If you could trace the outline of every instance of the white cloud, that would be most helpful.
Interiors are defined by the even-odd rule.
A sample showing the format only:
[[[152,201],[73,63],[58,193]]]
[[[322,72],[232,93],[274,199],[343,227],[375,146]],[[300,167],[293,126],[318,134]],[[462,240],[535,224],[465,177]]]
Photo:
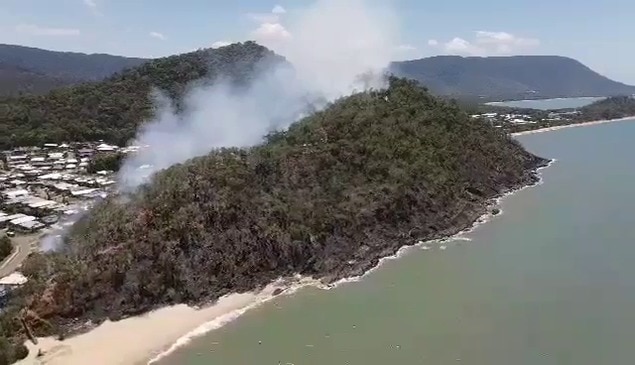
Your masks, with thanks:
[[[481,52],[477,47],[473,45],[468,41],[460,37],[456,37],[451,40],[443,45],[444,50],[449,53],[468,54],[477,54]]]
[[[396,47],[397,49],[397,51],[404,52],[416,51],[417,48],[415,46],[408,44],[401,44]]]
[[[153,31],[149,33],[149,37],[150,36],[157,39],[161,40],[165,40],[166,38],[163,34],[155,31]]]
[[[95,9],[97,6],[97,4],[95,0],[83,0],[84,4],[89,7]]]
[[[276,42],[288,40],[292,37],[290,32],[280,23],[270,23],[266,22],[261,24],[257,29],[253,31],[252,35],[257,41],[261,42],[266,45],[272,42]]]
[[[481,56],[494,55],[508,55],[526,52],[540,45],[540,40],[533,38],[523,38],[507,32],[477,31],[473,40],[469,41],[460,37],[456,37],[445,43],[441,43],[435,40],[428,41],[428,45],[435,47],[439,47],[445,52],[450,54],[471,55]]]
[[[401,44],[396,46],[394,50],[393,61],[401,61],[416,58],[419,56],[417,47],[410,44]]]
[[[247,16],[251,19],[257,23],[276,23],[278,22],[280,18],[279,14],[269,13],[248,13]]]
[[[284,14],[286,13],[286,9],[279,5],[275,5],[271,12],[271,13],[276,14]]]
[[[540,40],[533,38],[526,38],[518,37],[512,34],[505,32],[477,31],[476,34],[476,43],[483,47],[493,47],[494,52],[500,54],[506,54],[525,50],[536,47],[540,45]]]
[[[260,13],[248,13],[247,16],[254,21],[259,24],[270,23],[272,24],[279,23],[282,15],[286,14],[286,9],[279,5],[275,5],[270,12]]]
[[[17,32],[34,36],[79,36],[81,33],[79,29],[73,28],[64,28],[46,27],[42,27],[37,25],[27,24],[21,24],[15,27],[15,29]]]
[[[251,19],[257,23],[278,23],[282,15],[286,13],[286,11],[281,5],[276,5],[270,12],[260,13],[248,13],[247,16]]]
[[[294,67],[298,75],[310,88],[330,97],[342,96],[342,90],[362,89],[368,87],[384,87],[382,75],[385,67],[398,57],[402,57],[399,49],[401,44],[398,30],[399,24],[396,14],[391,7],[391,1],[381,2],[370,0],[313,0],[309,6],[295,8],[293,12],[287,13],[275,27],[269,26],[269,30],[277,29],[282,42],[259,42],[288,59]]]
[[[221,40],[219,41],[215,41],[217,42],[212,43],[212,48],[218,48],[230,45],[233,42]]]

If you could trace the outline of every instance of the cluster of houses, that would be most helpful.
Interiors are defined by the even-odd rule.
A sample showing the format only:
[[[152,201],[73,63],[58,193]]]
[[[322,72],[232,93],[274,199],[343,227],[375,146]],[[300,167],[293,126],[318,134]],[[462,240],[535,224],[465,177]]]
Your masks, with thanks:
[[[126,154],[137,152],[140,148],[135,146],[123,148],[101,142],[95,143],[65,143],[61,144],[47,143],[40,147],[22,147],[0,152],[0,230],[4,230],[9,235],[37,233],[46,229],[54,233],[73,223],[78,213],[89,210],[96,201],[107,197],[115,187],[115,178],[112,171],[103,171],[89,172],[91,161],[102,154],[122,153]],[[17,271],[7,276],[0,278],[0,312],[8,294],[14,288],[23,285],[27,279]]]
[[[579,110],[575,110],[571,111],[551,112],[548,115],[547,120],[550,121],[564,121],[569,120],[574,117],[581,113]]]
[[[87,171],[91,160],[100,154],[120,152],[125,153],[136,152],[138,147],[121,148],[103,143],[86,143],[58,144],[48,143],[41,147],[23,147],[4,152],[3,157],[4,164],[0,170],[0,229],[5,229],[11,236],[14,232],[29,233],[37,232],[47,227],[60,228],[59,225],[71,224],[63,218],[72,216],[84,210],[88,210],[95,200],[106,197],[115,185],[114,177],[112,171],[99,171],[92,174]]]
[[[484,113],[482,114],[477,114],[471,115],[471,118],[476,118],[484,120],[490,123],[494,126],[499,128],[509,124],[513,125],[534,124],[538,122],[532,116],[524,114],[515,114],[511,113],[507,114],[495,113]]]
[[[471,118],[484,120],[494,126],[500,128],[506,126],[533,124],[547,122],[565,122],[575,118],[580,112],[579,110],[568,111],[562,110],[564,111],[556,111],[550,112],[545,116],[539,117],[523,114],[515,114],[511,113],[507,114],[494,112],[490,113],[477,114],[471,115]]]

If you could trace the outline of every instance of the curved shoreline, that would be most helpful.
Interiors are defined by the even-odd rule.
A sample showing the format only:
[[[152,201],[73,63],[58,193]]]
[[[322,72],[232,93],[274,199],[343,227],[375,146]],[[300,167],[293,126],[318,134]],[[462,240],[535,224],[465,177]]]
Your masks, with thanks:
[[[570,128],[590,126],[622,121],[633,120],[635,121],[635,116],[631,116],[629,117],[625,117],[612,119],[592,121],[587,122],[575,123],[557,126],[542,128],[514,133],[510,133],[511,136],[514,137],[532,134],[539,133],[547,132]]]
[[[492,208],[498,207],[503,199],[527,188],[538,186],[543,182],[540,171],[552,165],[556,160],[550,160],[548,164],[536,169],[539,179],[536,183],[513,189],[490,201],[484,214],[474,220],[470,226],[452,235],[443,238],[403,245],[392,255],[381,258],[376,265],[358,276],[344,278],[327,285],[318,280],[299,276],[291,279],[280,279],[257,292],[226,295],[213,304],[199,309],[182,304],[159,309],[140,316],[125,319],[115,322],[106,321],[89,332],[60,341],[53,338],[38,338],[38,346],[28,342],[29,356],[16,364],[25,365],[46,364],[50,365],[117,364],[126,365],[135,364],[154,364],[190,343],[194,339],[213,331],[238,318],[244,313],[261,305],[280,295],[289,295],[304,287],[311,286],[325,290],[329,290],[351,282],[357,282],[381,267],[385,262],[399,258],[413,249],[429,249],[435,245],[444,250],[444,243],[470,239],[464,236],[502,213],[492,214]],[[42,350],[43,356],[36,356]],[[109,349],[118,349],[115,353]]]
[[[502,215],[502,208],[497,214],[493,214],[489,208],[488,211],[475,220],[469,227],[453,235],[438,239],[427,241],[420,241],[413,245],[405,245],[399,248],[395,254],[381,258],[375,266],[360,275],[341,279],[335,282],[326,285],[316,279],[310,278],[298,277],[292,285],[286,287],[281,295],[289,295],[294,293],[298,290],[308,286],[315,287],[324,290],[329,290],[337,288],[344,284],[358,282],[368,275],[381,268],[386,261],[398,259],[413,249],[422,249],[427,250],[433,245],[437,245],[442,248],[443,243],[458,241],[470,241],[471,239],[464,236],[472,232],[480,226],[490,222],[492,218]],[[220,317],[202,325],[182,336],[168,349],[148,361],[146,365],[151,365],[168,356],[177,350],[186,345],[193,339],[201,336],[221,327],[225,324],[231,321],[224,321]],[[503,199],[513,195],[525,189],[539,186],[544,182],[539,172],[549,167],[558,160],[552,159],[545,165],[536,169],[539,179],[536,183],[520,187],[512,190],[492,200],[487,208],[499,207]],[[232,321],[249,310],[256,308],[274,298],[273,295],[249,306],[236,311],[232,314]],[[206,328],[208,328],[204,331],[200,331]]]
[[[337,288],[345,284],[358,282],[368,275],[379,269],[388,261],[397,259],[414,249],[425,250],[430,249],[433,244],[443,248],[445,243],[456,241],[470,241],[471,239],[465,236],[481,226],[491,221],[492,218],[502,215],[503,211],[501,209],[497,214],[493,214],[489,208],[488,211],[472,222],[471,226],[453,235],[438,239],[426,241],[420,241],[413,245],[405,245],[399,248],[395,254],[381,258],[375,266],[360,275],[341,279],[335,282],[326,285],[316,279],[310,278],[298,277],[292,285],[286,287],[281,295],[289,295],[294,293],[298,290],[308,286],[315,287],[324,290],[329,290]],[[274,298],[274,296],[270,296],[248,306],[227,314],[232,320],[225,321],[221,318],[217,318],[201,325],[195,329],[180,337],[171,347],[152,358],[145,364],[149,365],[154,364],[164,358],[186,345],[192,340],[221,327],[225,324],[237,318],[249,310],[256,308]],[[494,199],[488,204],[488,208],[499,207],[503,199],[513,195],[525,189],[539,186],[544,182],[539,172],[549,167],[558,160],[552,158],[546,165],[536,169],[539,179],[536,183],[520,187],[512,190]]]

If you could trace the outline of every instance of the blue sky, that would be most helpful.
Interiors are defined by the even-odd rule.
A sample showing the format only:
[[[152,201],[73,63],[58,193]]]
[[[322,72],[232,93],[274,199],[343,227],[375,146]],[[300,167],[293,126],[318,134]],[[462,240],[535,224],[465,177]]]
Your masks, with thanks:
[[[578,1],[573,6],[571,0],[459,0],[451,1],[403,0],[365,0],[369,7],[380,6],[392,8],[399,26],[399,39],[394,39],[395,47],[403,50],[401,58],[415,58],[440,54],[485,55],[530,54],[554,54],[574,57],[601,73],[618,80],[635,84],[635,68],[632,61],[635,56],[635,23],[631,20],[635,12],[635,0]],[[50,49],[147,57],[157,57],[211,46],[218,42],[239,41],[251,39],[292,36],[286,32],[284,21],[316,0],[206,0],[0,0],[0,43],[20,44]],[[353,18],[350,31],[355,30]]]

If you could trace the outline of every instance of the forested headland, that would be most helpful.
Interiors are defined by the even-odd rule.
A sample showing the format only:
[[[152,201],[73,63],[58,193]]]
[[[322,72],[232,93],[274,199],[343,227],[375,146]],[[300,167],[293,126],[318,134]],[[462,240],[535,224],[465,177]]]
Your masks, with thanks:
[[[537,181],[536,168],[548,162],[525,151],[520,144],[500,130],[469,117],[458,105],[433,97],[415,82],[391,77],[389,88],[359,93],[336,101],[324,109],[293,124],[288,130],[270,134],[262,144],[247,149],[223,148],[159,172],[153,180],[128,197],[110,196],[76,224],[57,253],[32,255],[21,269],[30,281],[16,292],[0,317],[6,358],[12,361],[23,352],[20,344],[27,336],[22,320],[35,336],[72,334],[109,318],[116,320],[174,303],[205,304],[227,293],[251,291],[281,277],[298,274],[330,281],[362,273],[376,265],[380,258],[393,254],[402,246],[450,235],[470,226],[486,210],[492,199],[503,193]]]

